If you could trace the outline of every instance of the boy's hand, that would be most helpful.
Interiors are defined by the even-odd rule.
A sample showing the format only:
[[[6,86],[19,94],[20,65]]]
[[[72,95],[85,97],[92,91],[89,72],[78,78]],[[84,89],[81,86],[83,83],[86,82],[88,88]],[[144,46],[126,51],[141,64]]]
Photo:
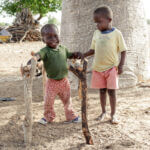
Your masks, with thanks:
[[[118,68],[118,73],[119,75],[123,73],[123,65],[119,65]]]
[[[123,66],[125,62],[126,52],[127,51],[123,51],[122,53],[121,51],[121,58],[118,68],[118,73],[119,75],[123,73]]]
[[[75,60],[76,59],[80,59],[84,57],[82,53],[80,52],[75,52],[74,55]]]
[[[31,52],[32,58],[36,61],[40,61],[41,60],[39,54],[37,54],[33,52]],[[27,65],[31,65],[31,58],[27,63]]]

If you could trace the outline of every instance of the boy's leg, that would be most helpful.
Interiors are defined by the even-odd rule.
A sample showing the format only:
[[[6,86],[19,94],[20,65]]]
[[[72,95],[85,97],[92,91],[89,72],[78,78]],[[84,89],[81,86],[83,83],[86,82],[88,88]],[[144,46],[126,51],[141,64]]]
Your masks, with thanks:
[[[104,89],[100,89],[100,99],[101,103],[102,113],[106,113],[106,98],[107,94],[106,96],[107,93],[107,89],[106,88]]]
[[[57,88],[55,84],[55,81],[51,79],[47,79],[46,88],[45,100],[44,105],[44,118],[45,118],[47,122],[52,122],[54,120],[55,116],[54,108],[53,104],[54,106],[54,101],[57,94]]]
[[[105,118],[106,112],[106,108],[105,110],[106,104],[106,98],[107,88],[107,84],[105,76],[105,72],[101,72],[93,71],[92,74],[91,87],[95,89],[100,89],[100,99],[102,111],[101,115],[97,118],[97,120],[101,120],[101,121]]]
[[[116,67],[114,67],[108,71],[106,75],[107,75],[107,85],[110,102],[111,110],[111,122],[115,124],[116,123],[118,123],[117,119],[115,118],[116,106],[116,89],[118,89],[118,75]]]
[[[72,107],[71,95],[70,90],[70,84],[68,80],[68,78],[67,80],[66,78],[61,81],[62,82],[60,87],[60,91],[59,94],[58,94],[64,105],[65,114],[67,121],[70,121],[75,119],[76,117],[77,119],[77,116],[74,111]]]
[[[97,119],[101,121],[104,120],[104,119],[106,115],[106,102],[107,90],[105,87],[104,89],[100,89],[100,98],[102,113],[101,114]]]
[[[115,114],[116,110],[116,94],[115,90],[109,89],[108,90],[109,97],[110,101],[111,111],[111,116],[112,118]]]
[[[118,121],[115,116],[116,110],[116,91],[111,89],[111,91],[109,88],[108,92],[110,99],[111,113],[111,120],[112,124],[118,124]]]

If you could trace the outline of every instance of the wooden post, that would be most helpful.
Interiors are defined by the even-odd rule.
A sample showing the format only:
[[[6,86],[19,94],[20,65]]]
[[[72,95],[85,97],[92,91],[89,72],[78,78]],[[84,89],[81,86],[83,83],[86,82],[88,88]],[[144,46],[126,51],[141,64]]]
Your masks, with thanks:
[[[36,66],[36,61],[33,57],[31,60],[31,67],[27,66],[24,67],[20,70],[22,70],[22,74],[24,78],[24,92],[25,108],[25,116],[23,125],[24,133],[24,141],[26,145],[26,148],[29,149],[30,149],[30,147],[32,140],[32,124],[33,120],[32,111],[32,92],[33,78],[35,74]]]
[[[42,67],[42,71],[43,81],[43,101],[45,98],[46,86],[46,82],[47,78],[45,69],[43,68],[45,67]]]
[[[87,85],[86,78],[87,64],[87,60],[83,60],[83,66],[82,70],[81,68],[77,69],[79,68],[75,68],[72,66],[70,66],[69,70],[73,72],[79,79],[80,80],[79,83],[80,83],[79,88],[82,88],[78,91],[82,90],[81,91],[82,94],[80,95],[82,98],[82,104],[81,108],[82,112],[82,129],[84,136],[86,140],[86,144],[88,144],[93,145],[93,141],[89,130],[88,128],[87,113],[86,114],[87,110]]]

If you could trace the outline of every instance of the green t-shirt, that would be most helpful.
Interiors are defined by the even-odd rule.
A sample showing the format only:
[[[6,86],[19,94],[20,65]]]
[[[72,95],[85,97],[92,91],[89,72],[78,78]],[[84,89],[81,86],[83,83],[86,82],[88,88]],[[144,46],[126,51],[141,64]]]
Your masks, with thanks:
[[[67,58],[69,58],[74,53],[69,52],[68,49],[61,45],[60,45],[56,48],[58,49],[54,49],[47,46],[45,48],[41,49],[38,53],[43,61],[45,70],[46,70],[47,76],[49,78],[57,80],[60,80],[64,78],[68,75],[68,71]]]

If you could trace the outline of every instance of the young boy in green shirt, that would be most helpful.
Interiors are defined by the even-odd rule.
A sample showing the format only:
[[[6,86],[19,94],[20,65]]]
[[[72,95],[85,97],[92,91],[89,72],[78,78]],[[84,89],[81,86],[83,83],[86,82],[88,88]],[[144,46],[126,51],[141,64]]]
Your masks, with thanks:
[[[42,27],[41,32],[41,36],[42,34],[43,42],[47,45],[37,53],[34,56],[37,61],[43,60],[44,68],[46,70],[47,76],[45,96],[44,109],[44,118],[42,118],[39,122],[43,124],[46,124],[47,122],[51,122],[53,121],[55,117],[54,106],[54,101],[56,96],[58,95],[62,101],[64,105],[65,112],[66,118],[68,122],[80,122],[81,120],[75,113],[72,107],[71,97],[70,92],[70,84],[68,78],[67,80],[68,68],[67,63],[67,59],[77,58],[81,58],[82,54],[79,52],[75,52],[73,53],[68,51],[68,49],[61,45],[59,45],[59,41],[58,30],[56,26],[52,24],[46,24],[46,25]]]

